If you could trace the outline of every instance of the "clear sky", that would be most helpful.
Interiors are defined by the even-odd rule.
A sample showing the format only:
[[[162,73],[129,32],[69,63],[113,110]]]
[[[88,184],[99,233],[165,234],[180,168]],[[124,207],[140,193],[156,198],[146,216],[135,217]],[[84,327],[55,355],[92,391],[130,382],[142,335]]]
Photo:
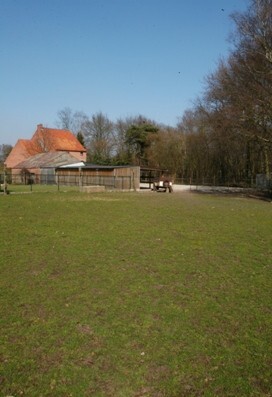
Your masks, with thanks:
[[[14,145],[19,138],[30,139],[39,122],[48,127],[56,127],[57,112],[68,106],[74,111],[84,111],[89,117],[100,110],[113,121],[117,119],[140,114],[160,123],[175,126],[185,110],[192,106],[192,102],[202,92],[204,77],[214,70],[220,57],[226,57],[231,46],[228,38],[234,27],[229,15],[234,11],[241,11],[247,9],[248,0],[0,0],[0,143],[10,144]]]

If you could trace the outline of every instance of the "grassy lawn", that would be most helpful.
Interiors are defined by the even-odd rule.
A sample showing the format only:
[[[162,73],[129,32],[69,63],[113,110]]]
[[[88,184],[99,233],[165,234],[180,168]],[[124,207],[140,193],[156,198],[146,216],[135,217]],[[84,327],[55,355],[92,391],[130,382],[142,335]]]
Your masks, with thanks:
[[[74,192],[37,193],[32,194],[0,196],[1,234],[0,266],[1,270],[0,308],[1,364],[0,384],[1,396],[59,397],[112,396],[122,397],[243,396],[272,396],[272,296],[271,292],[272,236],[272,204],[247,198],[202,195],[190,193],[159,194],[153,193],[110,193],[86,195]]]

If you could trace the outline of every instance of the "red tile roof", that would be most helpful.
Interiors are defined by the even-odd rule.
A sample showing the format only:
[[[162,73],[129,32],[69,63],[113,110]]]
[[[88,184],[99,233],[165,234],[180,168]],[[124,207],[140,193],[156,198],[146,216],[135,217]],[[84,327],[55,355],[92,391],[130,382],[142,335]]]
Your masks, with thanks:
[[[12,168],[17,164],[22,161],[38,153],[32,141],[30,140],[19,139],[15,145],[7,158],[5,162],[7,168]]]
[[[38,143],[41,141],[48,146],[47,151],[69,151],[86,152],[86,150],[83,146],[77,139],[69,130],[57,129],[48,128],[41,126],[43,125],[38,125],[37,129],[35,133],[32,138],[32,141]]]
[[[25,152],[31,156],[36,154],[37,153],[35,145],[32,140],[20,139],[18,141],[21,146],[25,151]]]

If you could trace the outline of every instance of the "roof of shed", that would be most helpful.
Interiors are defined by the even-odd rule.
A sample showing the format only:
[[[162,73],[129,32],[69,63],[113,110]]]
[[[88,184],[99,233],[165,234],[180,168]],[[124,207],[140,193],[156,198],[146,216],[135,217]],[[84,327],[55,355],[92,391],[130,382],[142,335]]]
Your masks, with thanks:
[[[93,169],[110,170],[120,168],[134,168],[138,166],[126,165],[102,165],[96,164],[86,163],[83,165],[74,164],[68,165],[60,166],[60,168],[71,168],[76,169],[74,168],[89,169]]]
[[[15,168],[23,169],[24,168],[28,169],[35,168],[55,168],[64,165],[78,163],[78,159],[67,153],[63,152],[48,152],[46,153],[40,153],[33,156],[24,161],[21,162],[14,167]]]

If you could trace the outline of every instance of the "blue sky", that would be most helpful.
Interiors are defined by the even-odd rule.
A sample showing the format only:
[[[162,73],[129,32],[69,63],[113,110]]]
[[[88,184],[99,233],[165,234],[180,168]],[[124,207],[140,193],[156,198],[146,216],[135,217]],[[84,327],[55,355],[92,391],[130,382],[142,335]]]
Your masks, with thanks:
[[[0,143],[10,144],[14,145],[19,138],[30,138],[40,122],[49,127],[56,127],[57,112],[68,106],[75,111],[83,111],[89,116],[102,110],[112,121],[130,116],[143,115],[157,122],[175,126],[183,113],[201,93],[205,76],[214,70],[220,57],[226,57],[231,47],[228,37],[235,27],[228,15],[234,11],[241,11],[247,9],[248,1],[244,0],[0,0]]]

